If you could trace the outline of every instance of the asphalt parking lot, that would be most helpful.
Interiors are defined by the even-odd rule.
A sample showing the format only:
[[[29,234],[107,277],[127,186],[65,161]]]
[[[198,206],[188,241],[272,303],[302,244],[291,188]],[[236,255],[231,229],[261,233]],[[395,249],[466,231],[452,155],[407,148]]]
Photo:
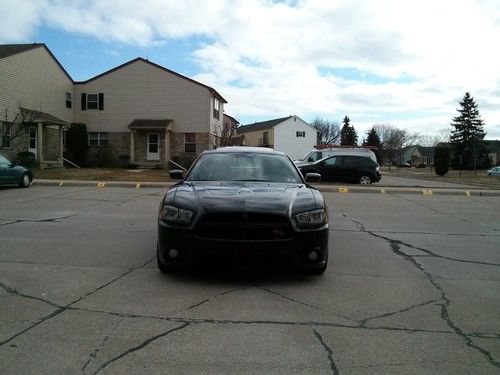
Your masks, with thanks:
[[[465,373],[498,374],[500,366],[500,197],[490,196],[340,193],[325,192],[331,219],[330,266],[322,277],[271,271],[220,272],[198,271],[163,276],[156,267],[156,212],[164,189],[75,186],[34,186],[30,189],[0,188],[0,361],[2,374],[49,373],[119,374],[130,373],[293,373],[336,374]]]

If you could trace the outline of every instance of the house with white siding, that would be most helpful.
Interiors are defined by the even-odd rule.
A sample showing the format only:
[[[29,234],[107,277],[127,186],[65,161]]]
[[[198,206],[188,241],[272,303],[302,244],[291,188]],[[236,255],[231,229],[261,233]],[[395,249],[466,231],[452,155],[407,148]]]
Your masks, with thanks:
[[[223,115],[225,100],[215,89],[142,58],[135,59],[85,81],[74,82],[44,44],[25,45],[0,45],[0,110],[9,114],[2,119],[4,127],[14,127],[16,109],[23,108],[40,114],[35,118],[37,134],[29,134],[29,140],[24,137],[13,138],[8,146],[2,148],[2,153],[9,155],[24,150],[35,150],[29,147],[33,141],[37,146],[36,153],[38,162],[43,165],[48,155],[55,160],[62,156],[62,128],[69,123],[81,123],[86,124],[89,137],[90,159],[95,161],[104,150],[111,153],[116,162],[143,165],[165,165],[171,159],[193,158],[202,151],[216,147],[219,143],[223,126]],[[58,130],[57,134],[47,132],[52,127]],[[8,144],[8,134],[4,133],[4,141]],[[57,153],[53,150],[57,142]],[[43,142],[49,136],[50,142]]]
[[[241,126],[237,128],[238,134],[244,134],[244,143],[248,146],[269,147],[275,150],[287,153],[294,160],[301,157],[315,146],[317,142],[317,130],[296,115],[289,115],[291,116]]]

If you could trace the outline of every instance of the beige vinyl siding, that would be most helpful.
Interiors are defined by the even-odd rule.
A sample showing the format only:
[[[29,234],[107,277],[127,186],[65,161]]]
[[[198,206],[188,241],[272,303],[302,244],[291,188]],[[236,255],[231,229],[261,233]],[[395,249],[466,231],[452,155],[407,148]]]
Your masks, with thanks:
[[[73,83],[45,49],[43,46],[0,59],[0,106],[1,120],[5,119],[6,109],[8,116],[8,121],[12,121],[18,111],[19,106],[47,113],[71,123],[73,119],[73,109],[76,103],[73,91]],[[66,92],[70,92],[72,96],[72,109],[66,108]]]
[[[261,143],[263,139],[263,134],[266,130],[267,131],[269,135],[269,142],[268,140],[269,145],[273,145],[274,143],[274,130],[275,129],[271,128],[270,129],[244,133],[246,145],[249,146],[259,146],[263,145]]]
[[[142,61],[139,60],[87,83],[75,85],[75,122],[86,123],[89,131],[112,132],[120,132],[129,131],[127,127],[134,119],[173,119],[173,132],[209,132],[210,128],[211,94],[208,89]],[[104,93],[104,110],[81,110],[81,93],[92,94]]]

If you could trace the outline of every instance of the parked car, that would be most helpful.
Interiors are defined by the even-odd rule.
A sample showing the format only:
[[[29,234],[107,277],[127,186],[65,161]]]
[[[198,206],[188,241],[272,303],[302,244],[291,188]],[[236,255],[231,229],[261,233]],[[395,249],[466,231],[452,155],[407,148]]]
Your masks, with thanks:
[[[303,175],[307,175],[309,173],[316,173],[320,174],[322,180],[335,181],[342,181],[353,182],[363,184],[369,184],[380,181],[381,177],[378,164],[369,158],[355,155],[340,155],[338,156],[331,156],[312,163],[300,166],[300,169]]]
[[[319,181],[320,175],[310,174],[304,179],[298,169],[286,154],[265,148],[247,147],[226,147],[202,153],[187,172],[180,170],[170,171],[170,177],[183,179],[167,191],[160,205],[158,220],[157,265],[162,272],[169,272],[184,266],[209,265],[230,266],[283,266],[302,269],[314,274],[321,274],[326,270],[328,261],[328,214],[326,204],[319,191],[308,185],[305,181]]]
[[[500,166],[496,166],[488,170],[487,173],[488,176],[500,176]]]
[[[29,187],[33,179],[33,175],[31,171],[23,166],[17,165],[11,162],[6,158],[0,154],[0,185],[9,185],[16,184],[22,187]]]
[[[377,160],[375,153],[371,150],[366,148],[354,147],[350,148],[346,147],[338,148],[315,149],[310,151],[304,155],[301,159],[294,161],[298,167],[300,166],[312,163],[330,156],[337,155],[355,155],[367,157],[371,158],[376,164]]]

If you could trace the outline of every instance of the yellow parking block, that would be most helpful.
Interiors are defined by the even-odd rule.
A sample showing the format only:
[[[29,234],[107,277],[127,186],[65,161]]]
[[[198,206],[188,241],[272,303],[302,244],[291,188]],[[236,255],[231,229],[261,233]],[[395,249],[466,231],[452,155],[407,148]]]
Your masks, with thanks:
[[[386,193],[385,189],[380,189],[381,194],[385,194]]]
[[[348,188],[344,187],[341,187],[338,189],[340,193],[348,193]]]
[[[468,191],[465,191],[465,195],[468,197],[472,196],[470,195],[472,194]]]
[[[64,182],[60,182],[59,187],[62,187],[64,184]]]
[[[138,190],[141,186],[141,184],[139,183],[138,184],[137,182],[136,187]]]
[[[423,190],[423,195],[433,195],[433,194],[432,190]]]
[[[97,185],[98,188],[102,188],[106,186],[106,183],[102,182],[99,182]]]

